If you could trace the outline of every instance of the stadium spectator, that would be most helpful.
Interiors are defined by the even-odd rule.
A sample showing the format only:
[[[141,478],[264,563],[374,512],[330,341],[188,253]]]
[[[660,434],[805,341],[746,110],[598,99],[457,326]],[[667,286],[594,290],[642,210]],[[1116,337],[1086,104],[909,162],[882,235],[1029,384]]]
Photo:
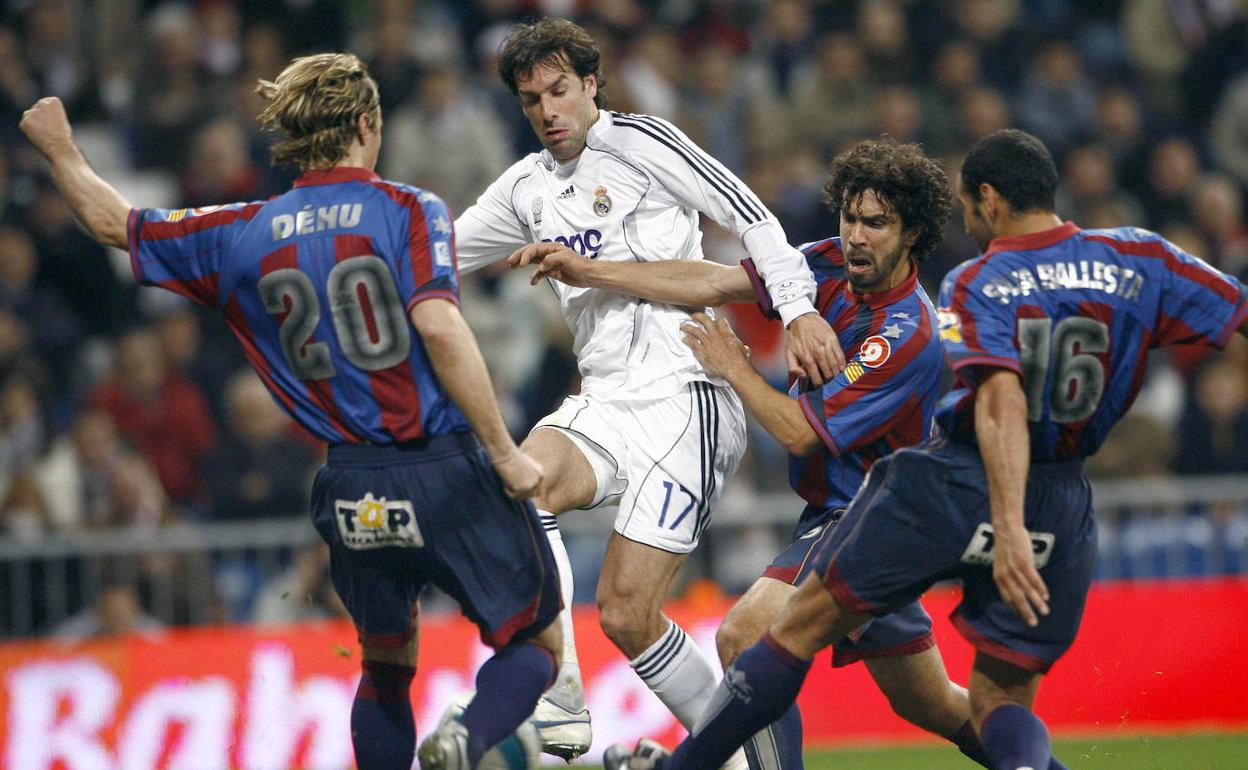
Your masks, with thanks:
[[[190,154],[188,164],[180,179],[180,193],[183,204],[189,206],[227,203],[238,200],[253,200],[264,197],[264,173],[250,157],[245,129],[235,119],[222,116],[207,122],[196,130],[190,144]]]
[[[0,499],[4,496],[14,481],[25,476],[31,471],[44,447],[46,440],[46,433],[35,383],[27,373],[16,371],[9,373],[0,384]]]
[[[415,103],[389,115],[385,126],[386,142],[382,167],[387,175],[403,182],[438,191],[454,211],[462,211],[474,202],[479,194],[507,165],[505,134],[499,119],[487,101],[466,81],[460,68],[448,63],[439,63],[425,68],[419,79]]]
[[[868,0],[857,5],[856,33],[866,55],[868,70],[875,81],[882,84],[901,84],[911,82],[916,74],[915,48],[911,44],[907,21],[902,5],[898,0]],[[900,141],[909,141],[899,136],[893,136]]]
[[[307,490],[318,459],[306,442],[294,437],[294,425],[275,403],[263,384],[249,368],[235,372],[224,388],[228,419],[222,440],[205,462],[209,501],[209,519],[216,521],[305,516],[307,508]]]
[[[931,68],[931,79],[922,92],[922,116],[924,123],[924,132],[929,139],[927,146],[929,151],[938,154],[952,150],[959,145],[959,121],[958,105],[964,93],[982,83],[982,65],[978,50],[969,40],[955,39],[944,44],[937,54]]]
[[[657,26],[646,30],[632,44],[620,62],[618,72],[619,91],[627,96],[633,106],[630,110],[675,120],[682,104],[680,91],[686,63],[681,55],[676,33],[667,27]]]
[[[1064,216],[1076,221],[1087,222],[1095,209],[1111,205],[1122,222],[1143,222],[1143,209],[1137,200],[1118,186],[1116,174],[1111,155],[1104,147],[1097,144],[1089,143],[1076,146],[1070,150],[1063,164],[1064,172],[1058,194],[1058,209]]]
[[[814,146],[821,157],[825,156],[844,142],[866,133],[871,120],[871,90],[864,51],[853,36],[842,32],[827,34],[818,41],[815,60],[796,77],[793,89],[789,126],[789,132],[793,140]]]
[[[1241,186],[1248,186],[1248,133],[1243,128],[1248,122],[1248,73],[1244,73],[1232,82],[1223,93],[1212,119],[1210,129],[1210,139],[1215,157],[1224,170],[1235,176]]]
[[[126,333],[119,341],[114,374],[90,394],[87,403],[110,414],[119,430],[156,469],[162,485],[175,504],[193,506],[202,503],[201,463],[216,443],[216,430],[206,398],[198,386],[169,370],[158,336],[151,328],[141,327]]]
[[[262,626],[287,625],[304,621],[347,616],[347,612],[331,583],[329,572],[330,549],[322,542],[299,551],[288,568],[264,585],[256,597],[251,619]]]
[[[1148,160],[1148,187],[1142,199],[1150,226],[1160,230],[1172,224],[1190,221],[1189,199],[1201,174],[1202,168],[1195,148],[1189,140],[1176,136],[1171,136],[1154,145]]]
[[[52,530],[65,532],[99,524],[107,520],[111,464],[128,451],[118,433],[113,419],[106,411],[88,409],[79,415],[69,431],[57,438],[34,470],[34,476],[48,513],[48,522]]]
[[[37,280],[63,297],[76,312],[89,336],[112,337],[135,315],[134,286],[121,284],[114,269],[108,252],[84,233],[51,185],[40,179],[25,212],[24,222],[35,245],[39,270]]]
[[[50,636],[65,643],[78,643],[91,639],[137,634],[150,637],[160,633],[165,625],[144,611],[137,586],[123,580],[113,580],[102,587],[94,605],[60,623],[50,631]]]
[[[48,370],[55,381],[55,389],[58,396],[64,391],[75,370],[75,357],[82,339],[82,328],[78,319],[59,295],[35,282],[38,265],[33,241],[24,231],[15,228],[0,226],[0,307],[26,321],[30,343],[48,365]]]
[[[757,147],[755,125],[759,115],[748,88],[742,86],[742,73],[739,61],[726,46],[713,44],[704,47],[698,55],[680,100],[679,120],[689,137],[735,173],[743,173],[752,147]]]
[[[1009,104],[1002,92],[994,88],[986,86],[971,87],[963,92],[959,104],[960,130],[960,145],[965,146],[988,135],[1011,125],[1012,117]]]
[[[1228,175],[1213,173],[1201,177],[1192,190],[1190,207],[1193,213],[1193,225],[1209,246],[1209,261],[1224,271],[1243,277],[1248,276],[1248,227],[1245,223],[1243,191]]]
[[[1040,50],[1028,71],[1017,100],[1016,112],[1020,125],[1031,131],[1052,148],[1055,155],[1061,157],[1073,142],[1085,135],[1092,129],[1096,118],[1096,91],[1090,77],[1082,70],[1082,63],[1074,46],[1068,40],[1056,39],[1047,42]]]
[[[1172,465],[1176,473],[1188,475],[1229,474],[1245,472],[1245,460],[1248,456],[1248,381],[1243,370],[1232,361],[1224,359],[1210,360],[1197,373],[1182,419],[1183,428],[1178,435],[1178,446]]]

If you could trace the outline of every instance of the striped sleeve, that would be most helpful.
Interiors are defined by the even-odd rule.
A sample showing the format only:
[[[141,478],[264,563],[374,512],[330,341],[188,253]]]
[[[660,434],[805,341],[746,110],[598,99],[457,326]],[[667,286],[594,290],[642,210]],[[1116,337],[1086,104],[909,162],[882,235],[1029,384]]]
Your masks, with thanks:
[[[645,151],[633,153],[630,159],[638,164],[681,204],[706,214],[723,227],[740,237],[767,289],[774,308],[786,325],[799,315],[814,311],[815,282],[801,254],[789,244],[779,222],[746,185],[718,161],[706,153],[669,122],[652,116],[612,113],[613,125],[647,138]]]
[[[214,309],[220,306],[219,287],[222,264],[227,247],[246,224],[257,215],[263,204],[257,202],[189,209],[134,209],[129,213],[127,232],[130,261],[135,279],[141,284],[165,288]]]
[[[1159,302],[1159,315],[1153,338],[1154,346],[1189,344],[1224,347],[1233,333],[1248,321],[1248,289],[1235,278],[1214,268],[1202,260],[1167,243],[1165,249],[1167,253],[1165,279]]]
[[[397,234],[397,242],[393,246],[393,256],[386,259],[392,262],[397,277],[400,296],[407,311],[423,300],[438,298],[459,304],[459,277],[455,247],[455,226],[450,210],[438,196],[429,191],[383,182],[378,185],[402,210],[403,216],[398,219],[404,224]]]
[[[989,268],[985,260],[981,258],[964,264],[951,271],[943,281],[940,293],[938,316],[940,328],[939,333],[951,366],[958,373],[966,367],[982,366],[1008,369],[1021,374],[1020,352],[1015,341],[1015,327],[1014,310],[1010,304],[985,296],[982,290],[984,274]],[[966,377],[969,382],[974,382],[974,378]]]

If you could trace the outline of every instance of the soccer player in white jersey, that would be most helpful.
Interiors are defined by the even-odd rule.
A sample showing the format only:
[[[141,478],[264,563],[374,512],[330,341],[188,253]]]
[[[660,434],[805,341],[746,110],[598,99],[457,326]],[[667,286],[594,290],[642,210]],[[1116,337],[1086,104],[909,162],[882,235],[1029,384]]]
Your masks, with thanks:
[[[537,425],[522,447],[545,467],[549,485],[536,500],[560,566],[564,613],[565,651],[560,675],[535,712],[546,751],[570,759],[590,748],[590,730],[570,620],[572,577],[554,516],[570,510],[619,506],[597,588],[601,627],[645,682],[687,728],[692,728],[713,690],[715,669],[687,635],[661,612],[673,578],[702,535],[725,478],[734,471],[746,445],[742,404],[730,387],[706,371],[681,341],[680,326],[691,318],[686,309],[552,282],[571,330],[582,379],[581,391]],[[481,268],[534,241],[558,241],[594,259],[618,261],[701,259],[699,211],[738,235],[763,276],[786,327],[789,366],[819,384],[837,374],[844,360],[835,336],[813,306],[815,283],[802,255],[790,246],[777,220],[742,182],[664,119],[605,111],[598,50],[586,31],[566,20],[548,19],[515,28],[502,47],[498,69],[546,149],[514,163],[456,222],[456,246],[461,272]]]

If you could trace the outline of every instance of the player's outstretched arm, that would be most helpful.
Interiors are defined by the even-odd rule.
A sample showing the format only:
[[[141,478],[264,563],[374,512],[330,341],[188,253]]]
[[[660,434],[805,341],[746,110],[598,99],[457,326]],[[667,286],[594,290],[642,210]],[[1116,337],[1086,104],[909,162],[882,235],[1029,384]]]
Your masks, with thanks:
[[[543,471],[540,465],[517,447],[508,432],[497,405],[489,375],[473,334],[454,303],[442,299],[429,299],[414,306],[409,317],[421,337],[438,379],[456,405],[463,411],[502,479],[508,494],[516,498],[529,497],[537,493],[543,480]]]
[[[748,349],[735,335],[727,321],[722,318],[712,319],[704,313],[694,313],[692,322],[682,324],[683,340],[708,371],[725,379],[740,396],[745,407],[773,437],[781,443],[789,453],[798,456],[807,456],[822,446],[822,441],[805,417],[797,401],[772,387],[753,367],[748,360]]]
[[[975,425],[979,447],[986,470],[992,523],[995,534],[993,575],[1003,599],[1032,627],[1038,624],[1037,614],[1048,615],[1049,592],[1034,563],[1033,547],[1024,523],[1024,501],[1030,453],[1026,400],[1018,373],[1004,369],[996,369],[976,388]]]
[[[590,259],[559,243],[543,242],[528,245],[517,250],[507,260],[513,269],[536,264],[531,284],[549,278],[577,287],[593,287],[661,303],[685,306],[715,307],[731,302],[752,301],[755,294],[744,268],[727,266],[703,260],[675,260],[645,263],[635,262],[609,262]]]
[[[72,131],[62,104],[58,97],[45,97],[26,110],[20,122],[20,127],[32,143],[49,161],[54,182],[74,213],[94,238],[103,244],[120,248],[127,248],[127,221],[131,206],[118,192],[92,169],[73,140]]]

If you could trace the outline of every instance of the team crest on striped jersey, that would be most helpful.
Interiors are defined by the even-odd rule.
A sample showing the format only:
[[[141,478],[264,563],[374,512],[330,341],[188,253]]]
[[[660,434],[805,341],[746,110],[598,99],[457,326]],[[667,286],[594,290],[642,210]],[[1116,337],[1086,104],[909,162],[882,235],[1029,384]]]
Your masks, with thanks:
[[[593,209],[595,214],[601,217],[605,217],[611,210],[612,202],[608,194],[607,188],[600,186],[594,190]]]
[[[843,372],[846,379],[847,383],[852,384],[865,374],[865,369],[858,361],[851,361],[846,366]]]
[[[878,335],[873,335],[864,340],[859,350],[859,359],[862,365],[868,368],[876,368],[885,363],[891,355],[891,345],[885,337]]]

